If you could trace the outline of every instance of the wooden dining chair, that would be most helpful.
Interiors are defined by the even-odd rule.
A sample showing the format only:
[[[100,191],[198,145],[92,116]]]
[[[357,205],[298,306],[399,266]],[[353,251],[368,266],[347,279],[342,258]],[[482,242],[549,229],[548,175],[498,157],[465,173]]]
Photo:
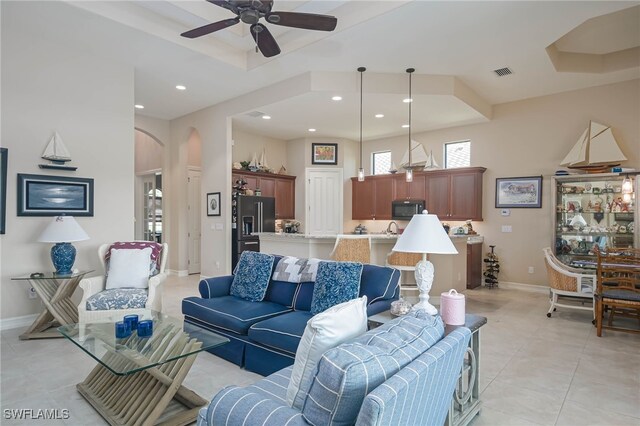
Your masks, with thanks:
[[[596,303],[596,318],[597,336],[601,337],[603,328],[634,333],[640,333],[640,249],[624,248],[609,249],[605,252],[597,251],[597,284],[595,297]],[[625,323],[625,326],[614,326],[614,317],[625,317],[637,320],[639,328],[630,328],[631,323]],[[604,314],[608,314],[607,323],[605,324]]]

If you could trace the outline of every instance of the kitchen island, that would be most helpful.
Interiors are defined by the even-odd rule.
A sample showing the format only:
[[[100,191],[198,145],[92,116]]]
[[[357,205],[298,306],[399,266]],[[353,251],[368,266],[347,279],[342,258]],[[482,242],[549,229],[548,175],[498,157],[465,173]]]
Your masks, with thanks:
[[[280,233],[259,233],[261,252],[272,254],[309,258],[330,259],[330,255],[334,247],[336,239],[336,235],[315,235]],[[434,264],[435,274],[434,282],[430,295],[435,302],[439,301],[440,293],[453,288],[460,292],[466,289],[467,265],[467,243],[470,238],[476,243],[482,243],[482,237],[477,235],[472,236],[462,235],[450,237],[458,253],[457,255],[430,255],[429,260]],[[397,240],[398,234],[367,234],[371,239],[371,264],[385,265],[386,255],[391,252]],[[403,273],[401,283],[416,283],[412,273]],[[417,297],[417,291],[413,294]]]

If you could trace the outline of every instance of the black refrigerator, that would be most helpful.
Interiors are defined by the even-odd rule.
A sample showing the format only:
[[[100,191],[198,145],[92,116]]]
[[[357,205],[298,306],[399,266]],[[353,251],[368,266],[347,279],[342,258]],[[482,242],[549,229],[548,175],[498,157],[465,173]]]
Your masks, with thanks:
[[[259,237],[254,233],[263,232],[275,232],[275,198],[271,197],[237,195],[232,200],[232,269],[234,269],[239,260],[241,253],[246,250],[255,251],[260,251],[260,246]]]

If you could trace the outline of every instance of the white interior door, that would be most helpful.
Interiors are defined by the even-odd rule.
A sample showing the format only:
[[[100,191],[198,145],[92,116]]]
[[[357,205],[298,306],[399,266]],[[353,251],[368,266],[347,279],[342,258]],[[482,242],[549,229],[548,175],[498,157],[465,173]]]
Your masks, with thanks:
[[[314,235],[327,234],[342,234],[343,226],[343,171],[339,169],[309,168],[306,171],[306,192],[307,196],[306,201],[307,208],[306,217],[306,233]]]
[[[198,170],[189,170],[188,173],[188,231],[188,274],[195,274],[201,272],[201,208],[201,172]]]

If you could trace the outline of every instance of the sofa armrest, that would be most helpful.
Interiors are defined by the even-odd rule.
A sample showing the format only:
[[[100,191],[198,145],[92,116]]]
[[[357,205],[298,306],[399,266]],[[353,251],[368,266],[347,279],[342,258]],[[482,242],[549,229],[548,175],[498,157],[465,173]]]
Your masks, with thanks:
[[[83,291],[82,298],[78,307],[79,310],[86,310],[86,303],[88,298],[104,290],[106,282],[106,278],[103,276],[96,276],[94,277],[83,278],[80,282],[79,286]]]
[[[270,399],[264,394],[256,392],[248,388],[243,388],[231,386],[223,389],[213,398],[206,411],[206,424],[211,426],[220,424],[231,425],[247,425],[280,426],[284,425],[295,426],[308,426],[300,411],[290,407],[284,402],[278,399]]]
[[[234,276],[232,274],[227,276],[222,276],[209,278],[201,280],[199,284],[199,290],[201,297],[206,299],[210,298],[226,296],[230,294],[230,288],[233,281]]]

